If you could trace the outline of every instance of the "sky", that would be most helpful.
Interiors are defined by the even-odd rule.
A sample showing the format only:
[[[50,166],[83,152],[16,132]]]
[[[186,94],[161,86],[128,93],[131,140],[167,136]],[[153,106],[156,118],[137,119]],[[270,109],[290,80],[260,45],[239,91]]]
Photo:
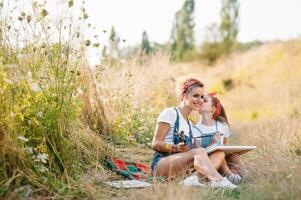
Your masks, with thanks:
[[[121,39],[126,39],[124,46],[136,45],[141,42],[143,29],[147,31],[149,38],[151,42],[165,43],[169,40],[174,17],[175,13],[182,7],[184,0],[87,0],[86,5],[89,16],[89,21],[95,26],[97,31],[110,30],[113,25]],[[267,41],[276,39],[285,40],[292,38],[301,37],[301,0],[240,0],[240,30],[238,36],[238,41],[245,42],[256,40]],[[205,27],[213,23],[219,23],[219,14],[221,6],[221,0],[195,0],[195,35],[196,43],[199,44],[204,40],[204,31]]]

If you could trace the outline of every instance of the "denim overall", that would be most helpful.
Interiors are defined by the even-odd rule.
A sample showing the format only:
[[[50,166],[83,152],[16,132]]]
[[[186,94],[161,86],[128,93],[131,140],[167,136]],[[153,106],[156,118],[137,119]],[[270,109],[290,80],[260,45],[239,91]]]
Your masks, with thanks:
[[[154,171],[158,164],[161,158],[166,157],[174,153],[160,152],[155,151],[153,155],[153,157],[151,163],[151,170]],[[173,140],[174,144],[177,144],[181,142],[181,140],[178,132],[179,126],[179,114],[177,109],[175,108],[174,108],[176,112],[177,116],[176,115],[176,120],[174,125]],[[187,144],[191,149],[192,147],[192,138],[193,138],[191,126],[189,120],[187,122],[189,126],[189,137],[186,135],[185,134],[184,143]]]
[[[206,148],[208,145],[212,143],[213,139],[213,138],[215,135],[215,134],[219,132],[218,129],[218,125],[216,120],[216,131],[212,133],[206,133],[206,134],[201,131],[200,129],[195,126],[194,127],[200,134],[201,132],[201,136],[197,137],[194,138],[201,138],[201,146],[202,148]]]

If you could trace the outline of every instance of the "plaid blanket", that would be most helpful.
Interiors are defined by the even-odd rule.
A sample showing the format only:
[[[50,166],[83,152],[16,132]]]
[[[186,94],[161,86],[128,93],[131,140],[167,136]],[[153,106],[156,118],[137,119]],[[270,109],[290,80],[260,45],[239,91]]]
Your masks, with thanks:
[[[106,166],[113,171],[129,179],[134,180],[151,180],[152,178],[150,171],[150,167],[144,164],[139,163],[135,162],[127,162],[120,159],[111,159],[107,158],[105,161]]]

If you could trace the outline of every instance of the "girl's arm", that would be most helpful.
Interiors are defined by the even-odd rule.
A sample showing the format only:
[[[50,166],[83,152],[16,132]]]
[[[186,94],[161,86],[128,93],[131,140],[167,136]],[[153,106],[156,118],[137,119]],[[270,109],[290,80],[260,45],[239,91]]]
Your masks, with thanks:
[[[152,143],[152,148],[154,151],[161,152],[174,153],[179,152],[183,152],[189,149],[187,145],[180,144],[178,145],[171,144],[167,144],[163,142],[164,139],[169,130],[170,126],[170,124],[163,122],[159,122],[156,127]]]
[[[223,144],[225,145],[229,144],[229,137],[224,137],[224,141]]]
[[[223,142],[224,146],[225,145],[229,144],[229,135],[230,137],[229,127],[227,123],[226,122],[222,122],[222,124],[226,126],[226,131],[225,131],[227,136],[224,135]]]

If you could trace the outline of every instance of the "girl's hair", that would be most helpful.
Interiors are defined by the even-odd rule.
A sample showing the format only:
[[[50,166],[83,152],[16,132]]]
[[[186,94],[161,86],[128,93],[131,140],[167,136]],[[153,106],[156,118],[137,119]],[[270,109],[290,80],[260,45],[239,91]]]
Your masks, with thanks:
[[[217,120],[221,122],[227,123],[229,126],[229,124],[226,114],[225,110],[223,106],[220,102],[218,98],[214,96],[210,95],[209,96],[211,97],[212,107],[213,105],[216,109],[215,114],[214,112],[213,117],[216,121]]]
[[[199,87],[203,88],[204,86],[204,84],[198,80],[193,78],[189,78],[191,79],[187,79],[182,85],[180,95],[181,96],[186,93],[190,92],[193,88]]]

